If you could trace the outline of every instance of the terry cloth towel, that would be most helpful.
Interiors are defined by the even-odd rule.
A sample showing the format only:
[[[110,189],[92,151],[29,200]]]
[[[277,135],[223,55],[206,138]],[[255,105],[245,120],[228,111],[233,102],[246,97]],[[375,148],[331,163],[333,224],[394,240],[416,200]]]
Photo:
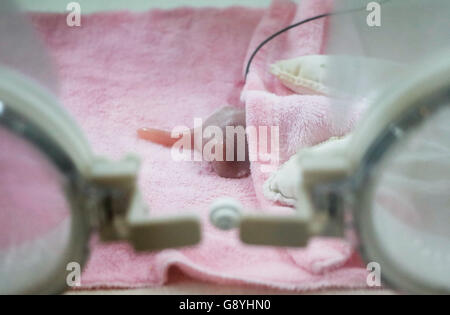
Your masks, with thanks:
[[[190,277],[217,283],[251,284],[284,289],[303,290],[331,287],[366,287],[366,274],[355,255],[350,260],[351,250],[343,241],[315,239],[304,249],[244,246],[238,239],[236,231],[224,232],[216,229],[208,221],[208,206],[218,197],[229,196],[240,200],[247,209],[292,214],[292,208],[275,207],[265,202],[261,192],[263,180],[256,164],[252,166],[253,176],[242,179],[219,178],[206,162],[177,162],[172,159],[170,149],[138,139],[135,131],[144,126],[171,130],[174,126],[181,125],[192,127],[195,117],[205,118],[215,110],[225,105],[244,106],[240,101],[243,85],[243,69],[248,56],[257,43],[276,30],[297,20],[327,11],[327,5],[321,0],[303,0],[300,6],[287,1],[275,1],[268,9],[253,9],[245,7],[160,10],[153,10],[142,13],[119,12],[82,15],[81,27],[67,27],[65,14],[32,14],[33,23],[51,52],[60,82],[60,100],[81,126],[97,154],[117,159],[130,152],[142,157],[142,168],[139,175],[139,186],[153,216],[194,213],[202,219],[203,238],[200,245],[191,248],[171,249],[150,253],[135,253],[127,243],[102,244],[95,235],[90,243],[91,255],[81,279],[83,288],[104,287],[141,287],[161,285],[168,281],[170,266],[175,266]],[[324,140],[336,132],[327,123],[328,103],[325,97],[288,95],[266,70],[274,59],[321,52],[325,25],[323,20],[308,24],[274,40],[256,58],[242,96],[247,110],[249,124],[265,124],[280,123],[283,153],[287,158],[299,145],[308,145]],[[301,115],[297,126],[302,132],[295,136],[281,124],[288,115]]]

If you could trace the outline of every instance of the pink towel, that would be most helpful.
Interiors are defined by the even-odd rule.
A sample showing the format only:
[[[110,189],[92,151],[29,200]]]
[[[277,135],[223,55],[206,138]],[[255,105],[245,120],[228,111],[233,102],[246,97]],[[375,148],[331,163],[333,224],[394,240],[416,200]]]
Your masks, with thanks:
[[[35,14],[33,19],[51,52],[57,68],[61,84],[61,101],[85,131],[96,153],[117,159],[129,151],[143,157],[139,185],[146,202],[150,205],[152,215],[175,215],[187,212],[196,213],[203,221],[203,240],[197,247],[137,254],[125,243],[101,244],[95,236],[91,243],[91,256],[82,276],[82,287],[139,287],[161,285],[167,281],[170,267],[176,266],[188,275],[197,279],[221,283],[252,284],[285,289],[302,290],[330,287],[365,287],[366,272],[360,265],[356,256],[349,260],[351,250],[343,241],[315,239],[306,249],[288,249],[246,246],[238,240],[236,231],[225,232],[215,229],[208,221],[208,206],[216,197],[229,196],[239,199],[248,209],[292,213],[292,209],[273,206],[263,200],[261,193],[262,176],[256,164],[252,165],[252,177],[241,179],[224,179],[214,174],[207,163],[172,161],[170,149],[137,139],[136,130],[141,127],[171,128],[177,125],[193,126],[194,117],[205,117],[224,105],[243,106],[240,100],[243,85],[243,67],[250,52],[260,40],[281,27],[303,18],[327,11],[324,1],[304,0],[299,8],[291,2],[275,1],[269,9],[253,9],[238,7],[223,9],[196,9],[184,8],[166,11],[154,10],[143,13],[120,12],[83,15],[81,27],[67,28],[65,14]],[[323,44],[324,21],[318,21],[293,30],[270,43],[257,57],[242,95],[247,111],[249,124],[278,124],[281,129],[283,156],[289,156],[299,146],[312,144],[325,139],[336,132],[328,122],[329,105],[326,98],[290,95],[266,71],[269,62],[280,58],[320,52]],[[301,118],[296,126],[288,125],[286,117],[293,114]]]

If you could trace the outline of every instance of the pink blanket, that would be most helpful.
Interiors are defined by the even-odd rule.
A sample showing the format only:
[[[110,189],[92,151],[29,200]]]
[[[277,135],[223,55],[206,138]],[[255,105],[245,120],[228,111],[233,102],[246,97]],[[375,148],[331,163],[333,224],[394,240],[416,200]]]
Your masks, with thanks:
[[[282,27],[303,18],[329,10],[323,0],[303,0],[300,8],[290,2],[276,1],[267,10],[237,7],[222,9],[194,9],[184,8],[166,11],[158,10],[142,13],[123,12],[94,14],[82,17],[82,27],[68,28],[65,15],[39,14],[33,16],[36,27],[43,36],[55,60],[61,84],[61,101],[85,131],[96,153],[116,159],[130,151],[142,157],[139,185],[153,216],[192,212],[202,218],[203,236],[201,244],[195,247],[151,253],[137,254],[126,244],[102,244],[94,237],[91,243],[91,256],[82,277],[83,287],[144,287],[164,284],[168,279],[170,266],[175,266],[191,277],[212,282],[250,284],[296,290],[303,290],[327,287],[365,287],[366,272],[348,246],[343,241],[314,239],[306,249],[284,249],[243,245],[238,239],[236,231],[225,232],[215,229],[208,221],[208,206],[216,197],[231,196],[240,200],[247,208],[288,214],[294,210],[268,204],[261,195],[261,185],[266,175],[259,172],[257,162],[252,165],[253,176],[243,179],[224,179],[214,174],[207,163],[173,161],[169,149],[136,138],[136,130],[142,126],[169,129],[177,125],[193,126],[194,117],[204,118],[223,105],[246,106],[249,124],[274,124],[280,126],[283,159],[293,153],[299,146],[313,144],[339,132],[328,123],[329,105],[324,97],[291,95],[266,72],[268,63],[276,59],[321,52],[326,21],[318,21],[293,30],[270,43],[257,57],[244,89],[243,68],[250,52],[263,38]],[[287,118],[292,114],[300,119],[293,125]]]

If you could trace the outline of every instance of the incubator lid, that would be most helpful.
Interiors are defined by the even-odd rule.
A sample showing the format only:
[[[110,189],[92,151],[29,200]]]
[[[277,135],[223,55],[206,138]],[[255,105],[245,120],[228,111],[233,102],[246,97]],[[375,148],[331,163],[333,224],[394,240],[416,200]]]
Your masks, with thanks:
[[[13,1],[8,0],[0,1],[0,64],[11,68],[20,72],[33,79],[41,85],[45,87],[55,94],[57,94],[58,86],[55,74],[52,68],[51,63],[43,43],[39,41],[28,20]]]
[[[45,46],[32,26],[32,22],[26,14],[17,7],[13,1],[7,0],[0,3],[0,95],[3,106],[7,105],[17,114],[27,121],[31,121],[58,145],[69,155],[80,171],[86,175],[89,171],[89,165],[93,158],[87,141],[80,129],[75,122],[57,100],[58,92],[58,81],[48,53]]]
[[[329,33],[324,53],[330,55],[337,55],[341,58],[331,59],[326,83],[341,92],[341,97],[333,100],[335,125],[342,126],[348,125],[352,111],[364,109],[365,114],[370,115],[370,110],[378,105],[373,103],[374,96],[380,90],[398,83],[402,76],[407,76],[415,65],[425,62],[436,54],[450,47],[450,20],[447,15],[450,10],[450,2],[445,0],[432,0],[428,1],[416,0],[405,1],[397,0],[371,1],[345,0],[336,2],[334,12],[342,12],[354,9],[352,12],[334,15],[329,18]]]

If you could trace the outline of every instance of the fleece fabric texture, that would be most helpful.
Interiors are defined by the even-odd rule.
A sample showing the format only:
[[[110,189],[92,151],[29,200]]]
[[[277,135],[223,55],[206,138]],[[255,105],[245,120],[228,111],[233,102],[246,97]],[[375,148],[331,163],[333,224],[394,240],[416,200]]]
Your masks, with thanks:
[[[168,281],[170,267],[175,266],[192,278],[218,283],[251,284],[284,289],[303,290],[331,287],[365,287],[367,274],[348,245],[340,240],[314,239],[305,249],[291,249],[247,246],[239,242],[236,231],[224,232],[213,227],[208,221],[208,206],[218,197],[229,196],[240,200],[246,208],[256,212],[292,213],[293,209],[272,205],[264,200],[261,191],[265,175],[258,171],[259,164],[252,165],[253,176],[242,179],[227,179],[218,177],[207,162],[174,162],[170,149],[138,139],[135,131],[142,127],[170,129],[178,125],[193,126],[194,117],[205,118],[217,109],[225,105],[246,106],[248,124],[280,125],[282,160],[294,153],[298,147],[317,143],[337,133],[328,123],[329,103],[325,97],[292,95],[268,73],[268,66],[276,59],[321,52],[326,20],[313,22],[278,38],[261,51],[255,60],[244,88],[243,71],[248,55],[260,41],[278,29],[302,18],[327,11],[327,3],[320,0],[304,0],[300,6],[287,1],[275,1],[268,9],[250,9],[245,7],[160,10],[154,10],[142,13],[119,12],[82,15],[81,27],[67,27],[64,14],[32,14],[33,23],[51,52],[60,82],[60,98],[64,106],[83,129],[96,153],[116,160],[129,152],[139,155],[143,160],[139,178],[139,186],[153,216],[177,215],[188,212],[201,217],[203,238],[199,246],[148,253],[135,253],[127,243],[102,244],[95,235],[90,243],[91,255],[82,277],[82,287],[141,287],[161,285]],[[295,126],[282,124],[294,115],[300,118]]]

